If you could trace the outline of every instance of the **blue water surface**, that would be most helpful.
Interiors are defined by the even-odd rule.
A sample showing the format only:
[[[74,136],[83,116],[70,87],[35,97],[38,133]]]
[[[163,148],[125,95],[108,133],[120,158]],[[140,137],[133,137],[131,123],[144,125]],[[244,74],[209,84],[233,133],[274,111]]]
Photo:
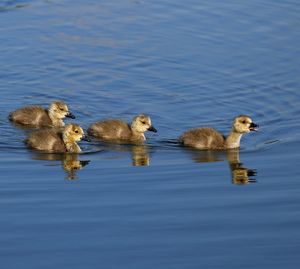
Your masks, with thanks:
[[[299,179],[300,117],[300,31],[300,4],[296,1],[244,1],[114,0],[16,1],[0,0],[0,174],[0,254],[1,268],[74,268],[186,269],[207,268],[300,268],[300,183]],[[81,142],[83,153],[79,155],[42,154],[27,149],[23,142],[30,130],[17,128],[7,120],[8,113],[19,107],[32,104],[47,107],[52,100],[63,99],[76,116],[75,121],[85,129],[93,122],[106,118],[120,118],[130,122],[133,117],[141,112],[149,114],[158,134],[148,133],[145,146],[120,145]],[[182,148],[176,139],[187,129],[198,126],[212,126],[226,134],[230,131],[232,120],[238,114],[248,114],[260,127],[259,132],[249,134],[242,138],[240,152],[205,152]]]

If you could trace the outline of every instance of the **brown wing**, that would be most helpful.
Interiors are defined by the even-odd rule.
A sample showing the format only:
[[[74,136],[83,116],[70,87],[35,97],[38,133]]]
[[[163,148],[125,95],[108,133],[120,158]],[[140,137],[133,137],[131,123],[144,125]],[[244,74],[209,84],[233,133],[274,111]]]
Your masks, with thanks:
[[[55,139],[52,146],[52,150],[55,152],[67,152],[67,150],[64,141],[63,143],[62,135],[62,131],[56,131],[56,133],[57,134],[53,135],[53,139]]]
[[[48,115],[47,110],[41,107],[37,106],[28,106],[30,107],[26,107],[18,109],[10,114],[9,117],[10,120],[17,123],[26,125],[45,126],[51,126],[52,122]]]
[[[132,134],[130,126],[126,123],[120,120],[104,120],[106,121],[101,121],[93,124],[89,127],[88,132],[88,134],[97,138],[105,139],[110,140],[123,140],[130,139],[132,135]]]
[[[38,121],[38,124],[36,125],[41,126],[46,126],[50,127],[51,126],[52,128],[53,124],[53,123],[49,116],[48,111],[49,110],[44,110],[44,113],[42,113]]]
[[[57,152],[65,152],[66,150],[65,145],[62,139],[61,135],[61,131],[54,129],[51,129],[47,130],[41,130],[31,133],[28,137],[26,141],[25,141],[28,146],[29,147],[35,149],[44,151]]]
[[[179,138],[180,142],[187,146],[188,146],[200,149],[223,149],[225,141],[223,136],[217,131],[215,129],[209,128],[196,128],[190,130],[186,132]]]

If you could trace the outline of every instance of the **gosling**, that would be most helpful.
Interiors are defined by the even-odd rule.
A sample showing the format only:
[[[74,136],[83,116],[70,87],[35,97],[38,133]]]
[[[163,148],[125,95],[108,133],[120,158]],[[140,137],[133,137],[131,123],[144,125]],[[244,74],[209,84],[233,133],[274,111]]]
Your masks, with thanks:
[[[226,137],[214,129],[212,128],[197,128],[186,131],[179,139],[179,140],[183,145],[191,147],[198,149],[206,149],[219,150],[239,148],[240,146],[240,142],[242,135],[248,133],[252,131],[257,131],[258,125],[254,123],[250,117],[246,115],[240,115],[235,118],[232,125],[231,133]]]
[[[150,117],[144,114],[141,114],[133,118],[131,125],[127,123],[117,119],[107,120],[101,121],[91,124],[88,130],[88,134],[98,139],[104,140],[124,142],[128,143],[139,144],[143,143],[146,139],[144,133],[147,131],[157,132],[157,130],[152,126]]]
[[[50,104],[49,109],[45,109],[39,106],[30,106],[21,108],[14,111],[9,114],[9,120],[15,123],[23,125],[38,127],[62,127],[65,125],[63,121],[64,118],[67,117],[74,119],[76,117],[71,113],[70,113],[67,106],[64,102],[60,101],[55,101]]]
[[[31,133],[25,141],[28,147],[37,150],[52,152],[62,153],[66,152],[73,153],[80,153],[81,149],[76,142],[81,140],[90,141],[85,135],[83,129],[78,125],[74,123],[68,123],[63,129],[63,130],[55,128],[35,131],[36,132]]]

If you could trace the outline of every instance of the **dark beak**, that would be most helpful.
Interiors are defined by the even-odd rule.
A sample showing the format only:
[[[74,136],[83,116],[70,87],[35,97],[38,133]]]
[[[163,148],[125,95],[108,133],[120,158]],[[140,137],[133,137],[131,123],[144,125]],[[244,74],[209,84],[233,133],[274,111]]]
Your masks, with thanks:
[[[158,131],[152,126],[151,125],[148,129],[148,131],[151,131],[156,133]]]
[[[88,136],[84,135],[83,135],[81,139],[82,140],[84,141],[91,142],[90,138]]]
[[[69,111],[66,115],[66,117],[68,117],[74,119],[75,119],[75,116],[70,112]]]
[[[254,123],[252,121],[249,127],[250,131],[257,131],[257,130],[259,127],[260,126]]]

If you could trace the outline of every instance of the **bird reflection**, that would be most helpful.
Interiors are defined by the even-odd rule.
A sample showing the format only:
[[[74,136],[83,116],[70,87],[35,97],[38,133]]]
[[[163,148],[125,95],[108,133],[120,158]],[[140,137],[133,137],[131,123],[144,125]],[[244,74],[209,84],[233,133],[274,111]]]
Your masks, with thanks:
[[[226,153],[227,158],[231,172],[232,178],[232,183],[236,184],[240,184],[255,183],[257,179],[253,178],[257,175],[257,171],[254,169],[249,169],[243,166],[242,162],[240,161],[240,157],[239,150],[237,149],[231,149],[233,150],[228,150]]]
[[[101,143],[104,149],[110,152],[112,151],[117,152],[122,152],[129,153],[131,154],[132,166],[149,166],[150,164],[150,160],[149,147],[146,145],[133,145],[125,144]]]
[[[88,164],[89,164],[90,161],[88,160],[78,160],[77,157],[79,155],[75,154],[66,154],[66,156],[62,161],[62,166],[65,171],[66,171],[67,175],[67,179],[71,180],[76,179],[77,179],[76,174],[78,170],[80,170]]]
[[[150,164],[150,158],[147,146],[143,145],[135,145],[131,147],[132,165],[135,166],[149,166]]]
[[[222,161],[225,159],[227,160],[230,168],[231,174],[232,184],[245,184],[258,182],[253,178],[257,175],[257,171],[255,169],[251,169],[244,167],[242,162],[240,160],[240,154],[239,149],[235,149],[224,151],[207,151],[189,150],[192,156],[192,159],[196,162],[213,162]]]
[[[35,153],[33,157],[31,158],[38,160],[59,161],[61,161],[61,165],[64,170],[67,174],[66,179],[71,180],[78,179],[76,174],[78,170],[80,170],[87,165],[91,161],[87,160],[78,160],[78,154],[67,153],[63,154],[43,153]]]

